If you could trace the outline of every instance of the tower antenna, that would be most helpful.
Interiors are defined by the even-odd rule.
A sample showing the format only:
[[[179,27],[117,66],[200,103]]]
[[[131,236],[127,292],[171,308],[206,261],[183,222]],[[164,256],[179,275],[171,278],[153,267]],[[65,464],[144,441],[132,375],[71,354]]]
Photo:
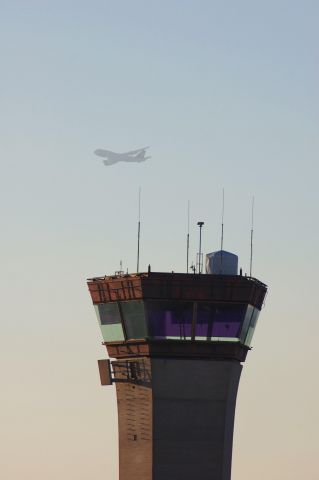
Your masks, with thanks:
[[[223,187],[222,194],[222,207],[221,224],[221,251],[223,250],[224,234],[224,206],[225,208],[224,199],[224,189]]]
[[[187,223],[187,257],[186,261],[187,265],[187,269],[186,272],[189,273],[189,235],[190,217],[190,201],[188,200]]]
[[[223,252],[224,234],[224,211],[225,207],[224,196],[224,188],[223,186],[222,193],[222,206],[221,225],[221,248],[220,267],[220,274],[222,273],[223,257]]]
[[[199,227],[200,232],[199,243],[198,263],[198,273],[201,274],[202,270],[202,255],[201,251],[202,239],[202,228],[204,224],[204,222],[200,221],[196,223]]]
[[[140,238],[141,214],[141,187],[139,187],[138,207],[138,234],[137,253],[137,273],[139,273],[139,268],[140,250]]]
[[[250,245],[250,277],[252,276],[252,272],[253,254],[253,242],[254,224],[254,196],[252,197],[251,216],[251,226]]]

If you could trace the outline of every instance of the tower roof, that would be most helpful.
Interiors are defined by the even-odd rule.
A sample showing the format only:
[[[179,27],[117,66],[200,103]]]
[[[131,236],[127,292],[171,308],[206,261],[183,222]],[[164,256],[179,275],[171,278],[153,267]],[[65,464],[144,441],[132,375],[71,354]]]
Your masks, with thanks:
[[[265,284],[254,278],[237,275],[192,274],[180,273],[147,272],[145,273],[98,277],[88,279],[88,285],[92,299],[94,304],[105,303],[124,300],[151,299],[192,300],[234,303],[248,303],[261,310],[263,302],[268,287]]]

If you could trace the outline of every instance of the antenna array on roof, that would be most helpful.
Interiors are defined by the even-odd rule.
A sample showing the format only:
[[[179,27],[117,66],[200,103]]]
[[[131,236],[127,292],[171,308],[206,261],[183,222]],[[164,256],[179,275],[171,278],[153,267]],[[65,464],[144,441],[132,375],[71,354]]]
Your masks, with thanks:
[[[251,226],[250,245],[250,277],[252,276],[252,272],[253,254],[253,241],[254,223],[254,196],[252,197],[251,216]]]
[[[140,250],[140,238],[141,214],[141,187],[139,187],[138,207],[138,233],[137,252],[137,273],[139,273],[139,268]]]
[[[221,225],[221,251],[223,250],[224,232],[224,209],[225,205],[224,200],[224,189],[223,187],[222,194],[222,208]]]
[[[186,267],[186,272],[189,273],[189,236],[190,218],[190,202],[188,199],[188,210],[187,215],[188,213],[187,222],[187,250]]]

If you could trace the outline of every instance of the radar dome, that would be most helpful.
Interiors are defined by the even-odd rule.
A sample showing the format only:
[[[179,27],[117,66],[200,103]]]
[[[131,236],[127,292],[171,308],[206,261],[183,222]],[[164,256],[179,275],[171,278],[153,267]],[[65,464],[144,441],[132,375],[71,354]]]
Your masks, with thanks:
[[[213,252],[206,255],[206,274],[229,275],[238,275],[238,256],[232,253],[222,250],[218,250],[220,251]]]

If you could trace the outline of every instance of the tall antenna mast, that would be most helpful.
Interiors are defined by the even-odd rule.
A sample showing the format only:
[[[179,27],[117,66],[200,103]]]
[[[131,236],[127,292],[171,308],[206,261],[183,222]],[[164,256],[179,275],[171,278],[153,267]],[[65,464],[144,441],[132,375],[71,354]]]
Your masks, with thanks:
[[[140,229],[141,221],[140,223],[141,217],[141,187],[139,187],[139,191],[138,206],[138,235],[137,254],[137,273],[139,273],[139,266],[140,248]]]
[[[187,215],[188,213],[187,222],[188,222],[187,227],[187,266],[186,272],[189,273],[189,235],[190,217],[190,202],[188,199],[188,210]]]
[[[224,232],[224,199],[224,189],[223,187],[222,194],[222,208],[221,225],[221,251],[223,250]]]
[[[254,195],[252,198],[251,218],[251,226],[250,245],[250,277],[252,276],[252,272],[253,254],[253,241],[254,223]]]
[[[224,188],[223,186],[222,195],[222,206],[221,225],[221,248],[220,267],[220,274],[222,273],[223,257],[223,252],[224,234],[224,210],[225,206],[224,197]]]
[[[200,231],[199,245],[198,262],[198,273],[201,274],[202,270],[202,255],[201,251],[202,239],[202,228],[204,224],[204,222],[200,221],[196,223],[199,227]]]

